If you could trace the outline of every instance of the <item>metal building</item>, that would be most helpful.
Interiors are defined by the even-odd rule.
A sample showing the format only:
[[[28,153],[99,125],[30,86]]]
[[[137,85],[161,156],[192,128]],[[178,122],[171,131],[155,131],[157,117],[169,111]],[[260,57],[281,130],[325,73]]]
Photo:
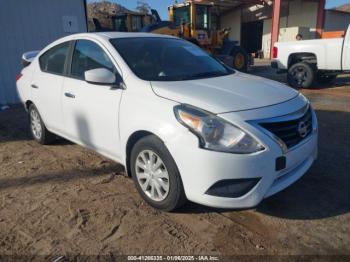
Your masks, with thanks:
[[[7,1],[2,1],[0,11],[0,105],[12,104],[19,102],[15,86],[15,81],[16,75],[21,71],[21,56],[25,51],[37,50],[41,49],[54,40],[66,35],[79,32],[86,32],[87,28],[86,9],[85,0],[9,0]]]
[[[347,28],[350,24],[350,12],[348,12],[332,9],[334,10],[327,10],[325,11],[325,15],[324,30],[329,32],[329,31],[333,32],[346,31]]]
[[[319,38],[322,35],[324,23],[325,0],[248,0],[244,1],[232,0],[212,0],[220,7],[221,23],[221,27],[231,27],[230,38],[239,42],[249,53],[262,52],[265,58],[269,58],[275,42],[295,40],[295,36],[300,33],[307,39]]]

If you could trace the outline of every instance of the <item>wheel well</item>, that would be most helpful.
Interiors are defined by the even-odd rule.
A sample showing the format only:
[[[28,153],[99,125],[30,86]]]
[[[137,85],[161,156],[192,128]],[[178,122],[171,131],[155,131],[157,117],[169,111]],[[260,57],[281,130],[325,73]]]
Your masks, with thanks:
[[[291,54],[288,59],[288,68],[292,66],[294,64],[300,62],[308,62],[306,63],[317,65],[317,58],[315,54],[311,53],[293,53],[295,54]]]
[[[127,175],[131,178],[130,165],[129,161],[132,149],[137,142],[141,139],[147,136],[152,135],[156,135],[150,132],[141,130],[142,131],[137,131],[132,134],[129,138],[127,142],[126,149],[126,167]]]
[[[33,105],[33,102],[29,100],[25,102],[25,107],[27,111],[32,103]]]

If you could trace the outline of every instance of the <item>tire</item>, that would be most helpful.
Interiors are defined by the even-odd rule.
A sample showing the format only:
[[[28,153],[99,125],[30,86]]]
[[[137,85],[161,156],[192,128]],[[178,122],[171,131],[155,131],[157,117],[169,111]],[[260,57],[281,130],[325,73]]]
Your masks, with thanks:
[[[231,55],[233,58],[232,64],[233,68],[239,71],[243,72],[247,72],[248,70],[248,65],[249,61],[248,54],[240,47],[235,47],[235,48],[231,54]]]
[[[139,140],[132,149],[130,159],[130,166],[132,178],[138,191],[142,197],[148,204],[157,209],[169,212],[178,208],[185,204],[186,198],[179,171],[172,157],[162,141],[152,134]],[[157,168],[150,172],[150,166]],[[159,165],[159,159],[163,163]],[[150,163],[155,163],[158,165],[153,165]],[[146,167],[147,163],[149,168]]]
[[[309,64],[304,62],[300,62],[292,65],[288,70],[287,78],[289,85],[295,88],[310,88],[312,84],[314,81],[315,76],[315,72],[314,68]]]
[[[56,138],[56,136],[47,130],[43,121],[37,109],[34,104],[31,104],[28,109],[29,115],[30,128],[32,136],[33,136],[34,140],[43,145],[47,145],[52,143]]]
[[[317,76],[317,82],[321,84],[329,84],[333,82],[334,82],[334,81],[337,77],[337,75],[333,75],[322,73],[318,73]]]

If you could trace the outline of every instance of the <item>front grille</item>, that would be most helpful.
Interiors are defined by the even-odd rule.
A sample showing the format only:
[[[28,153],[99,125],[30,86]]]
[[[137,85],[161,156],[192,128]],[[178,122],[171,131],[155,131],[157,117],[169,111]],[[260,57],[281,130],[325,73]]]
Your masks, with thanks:
[[[310,107],[303,116],[299,118],[288,121],[276,122],[268,122],[260,123],[260,127],[261,126],[273,134],[277,137],[284,142],[288,149],[293,147],[298,144],[309,136],[312,132],[312,113]]]

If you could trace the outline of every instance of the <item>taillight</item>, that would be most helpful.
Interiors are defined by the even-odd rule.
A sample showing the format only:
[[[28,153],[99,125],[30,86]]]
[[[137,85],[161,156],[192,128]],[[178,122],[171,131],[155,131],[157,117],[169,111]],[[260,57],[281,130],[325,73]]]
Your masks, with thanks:
[[[23,76],[20,72],[18,75],[17,73],[16,80],[17,81]]]
[[[278,57],[278,49],[275,45],[275,47],[273,47],[273,57],[274,59]]]

